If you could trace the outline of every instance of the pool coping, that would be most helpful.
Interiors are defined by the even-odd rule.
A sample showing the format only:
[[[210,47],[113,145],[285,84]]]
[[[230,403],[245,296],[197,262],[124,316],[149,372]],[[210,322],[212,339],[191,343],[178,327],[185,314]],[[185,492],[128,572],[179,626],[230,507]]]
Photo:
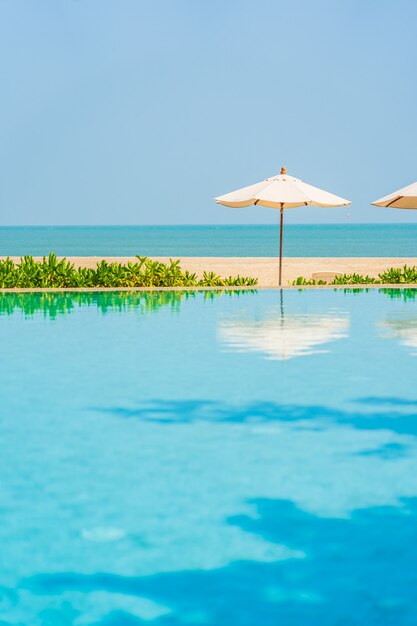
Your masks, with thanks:
[[[86,293],[113,292],[148,292],[157,291],[161,292],[168,291],[232,291],[285,290],[298,290],[349,289],[379,289],[383,288],[396,289],[417,289],[417,283],[396,283],[392,284],[386,283],[374,284],[374,283],[362,284],[312,285],[288,285],[278,286],[274,285],[270,286],[266,285],[242,286],[228,286],[206,287],[201,286],[177,287],[161,287],[157,286],[147,287],[104,287],[82,288],[60,288],[56,287],[52,288],[0,288],[0,293],[61,293],[82,292]]]

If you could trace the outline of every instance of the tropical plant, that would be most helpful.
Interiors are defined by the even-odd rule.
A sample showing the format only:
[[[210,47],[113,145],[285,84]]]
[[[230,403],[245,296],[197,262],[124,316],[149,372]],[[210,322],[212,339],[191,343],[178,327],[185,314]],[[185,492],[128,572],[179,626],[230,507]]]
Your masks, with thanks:
[[[355,273],[336,276],[332,282],[326,283],[323,281],[316,281],[312,279],[307,279],[303,277],[298,277],[292,284],[296,286],[313,285],[327,284],[334,285],[352,285],[356,284],[360,285],[369,284],[410,284],[417,283],[417,267],[409,267],[405,264],[403,268],[390,268],[379,274],[377,278],[368,275],[364,276]]]
[[[298,278],[291,284],[298,286],[306,286],[323,285],[327,284],[324,280],[307,279],[301,276],[300,277],[296,277]]]
[[[376,278],[367,275],[365,276],[354,273],[352,274],[346,274],[340,275],[335,277],[331,284],[335,285],[356,284],[375,284],[379,282]]]
[[[172,260],[167,264],[144,257],[137,256],[137,262],[119,263],[110,263],[104,260],[97,263],[96,268],[75,268],[73,264],[65,259],[59,260],[53,252],[47,257],[43,257],[42,261],[37,261],[31,256],[25,256],[16,264],[9,258],[0,261],[0,288],[119,288],[164,287],[214,287],[237,286],[254,286],[258,283],[256,278],[238,276],[223,278],[212,272],[204,272],[201,279],[194,273],[181,270],[180,260]]]
[[[398,268],[391,268],[378,275],[382,283],[390,284],[407,283],[405,284],[417,283],[417,267],[408,267],[406,264],[402,269]]]

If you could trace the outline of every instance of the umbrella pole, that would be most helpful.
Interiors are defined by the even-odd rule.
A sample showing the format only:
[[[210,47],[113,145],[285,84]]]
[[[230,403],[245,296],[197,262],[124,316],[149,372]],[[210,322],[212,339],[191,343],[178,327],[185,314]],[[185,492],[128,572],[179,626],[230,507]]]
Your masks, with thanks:
[[[280,248],[279,269],[279,286],[283,285],[282,284],[282,262],[283,240],[283,222],[284,210],[283,206],[281,206],[280,211]]]

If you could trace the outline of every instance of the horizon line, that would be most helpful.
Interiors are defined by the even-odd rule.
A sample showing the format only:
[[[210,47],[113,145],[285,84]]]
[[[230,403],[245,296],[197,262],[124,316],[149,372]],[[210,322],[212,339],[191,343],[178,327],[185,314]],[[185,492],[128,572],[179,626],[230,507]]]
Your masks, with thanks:
[[[170,228],[193,227],[257,227],[270,226],[275,227],[278,225],[270,221],[270,223],[245,223],[241,224],[237,223],[195,223],[173,224],[78,224],[18,224],[0,225],[0,229],[5,228],[110,228],[124,228],[128,227],[155,228]],[[399,225],[408,226],[417,225],[417,221],[413,222],[404,221],[396,222],[373,222],[346,222],[342,223],[332,222],[306,222],[286,223],[285,227],[298,226],[337,226],[341,227],[348,226],[365,226],[369,225],[384,226],[394,226]]]

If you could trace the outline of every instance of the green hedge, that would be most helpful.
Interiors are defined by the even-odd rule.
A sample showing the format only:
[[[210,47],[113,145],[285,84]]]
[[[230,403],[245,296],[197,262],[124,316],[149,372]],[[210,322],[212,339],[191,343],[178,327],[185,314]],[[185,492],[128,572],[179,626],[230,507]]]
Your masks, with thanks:
[[[73,264],[65,259],[59,260],[53,252],[47,257],[43,257],[42,261],[37,261],[31,256],[25,256],[16,264],[9,258],[0,261],[0,288],[86,288],[105,287],[109,288],[128,287],[136,288],[145,287],[216,287],[239,286],[254,286],[258,283],[256,278],[236,276],[221,277],[212,272],[204,272],[202,278],[198,278],[196,274],[181,270],[180,261],[171,261],[167,264],[144,257],[137,256],[137,261],[125,264],[102,261],[97,264],[96,268],[75,268]]]
[[[303,277],[299,277],[291,284],[296,285],[323,285],[327,284],[334,285],[371,284],[408,284],[417,283],[417,267],[409,267],[405,264],[403,268],[390,268],[379,274],[377,278],[355,274],[345,274],[338,276],[330,283],[320,280],[307,279]]]

